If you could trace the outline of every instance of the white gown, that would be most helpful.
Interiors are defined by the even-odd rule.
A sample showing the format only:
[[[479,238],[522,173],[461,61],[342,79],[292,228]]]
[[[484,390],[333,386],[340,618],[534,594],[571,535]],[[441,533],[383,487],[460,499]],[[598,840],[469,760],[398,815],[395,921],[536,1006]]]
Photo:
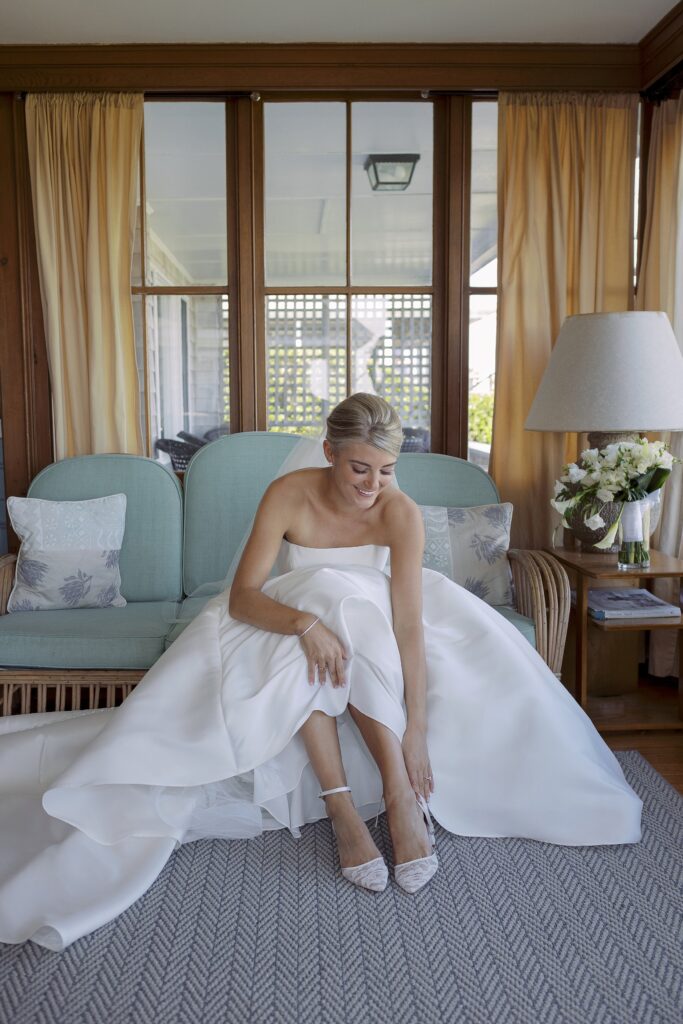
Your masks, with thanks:
[[[326,815],[298,729],[316,708],[337,717],[344,762],[356,804],[367,819],[376,813],[381,795],[381,777],[345,707],[349,701],[401,737],[406,724],[401,666],[392,626],[386,548],[372,546],[332,549],[305,548],[283,542],[279,575],[265,583],[264,592],[283,603],[315,613],[343,640],[349,655],[346,687],[309,686],[302,646],[296,637],[271,634],[231,619],[225,593],[213,598],[153,667],[119,709],[39,714],[0,718],[0,942],[15,943],[30,939],[50,949],[60,949],[118,915],[146,891],[178,844],[201,837],[250,838],[265,829],[287,827],[297,836],[301,826]],[[619,764],[578,705],[518,631],[485,603],[438,573],[422,570],[427,667],[428,744],[435,786],[430,809],[445,830],[464,836],[523,837],[563,845],[628,844],[640,840],[641,802],[625,780]]]

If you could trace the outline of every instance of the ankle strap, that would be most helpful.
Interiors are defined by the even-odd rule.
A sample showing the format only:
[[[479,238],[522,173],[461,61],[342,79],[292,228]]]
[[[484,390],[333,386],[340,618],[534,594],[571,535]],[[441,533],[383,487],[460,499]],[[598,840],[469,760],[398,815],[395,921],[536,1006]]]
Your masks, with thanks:
[[[351,792],[351,788],[348,786],[343,786],[335,788],[322,791],[317,795],[322,799],[328,795],[345,792]]]

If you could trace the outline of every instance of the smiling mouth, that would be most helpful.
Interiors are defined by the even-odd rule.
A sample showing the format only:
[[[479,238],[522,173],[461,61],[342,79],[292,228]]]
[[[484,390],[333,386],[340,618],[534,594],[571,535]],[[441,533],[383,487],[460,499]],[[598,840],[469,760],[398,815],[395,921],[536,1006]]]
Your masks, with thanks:
[[[374,496],[376,492],[374,491],[366,491],[358,487],[356,487],[356,489],[361,496],[366,497],[372,497]]]

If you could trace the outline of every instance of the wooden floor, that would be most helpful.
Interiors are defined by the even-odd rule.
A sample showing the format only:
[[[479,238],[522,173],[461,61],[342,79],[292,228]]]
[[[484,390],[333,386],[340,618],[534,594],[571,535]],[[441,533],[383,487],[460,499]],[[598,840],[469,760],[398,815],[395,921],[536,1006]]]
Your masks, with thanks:
[[[630,731],[626,732],[611,732],[602,736],[612,750],[636,750],[649,761],[658,772],[683,794],[683,731],[650,731]]]
[[[638,692],[622,697],[589,700],[588,712],[605,741],[612,750],[636,750],[644,756],[662,776],[683,794],[683,731],[682,712],[678,695],[678,681],[672,678],[658,679],[645,675],[641,675]],[[659,728],[647,730],[637,728],[636,722],[658,723]]]

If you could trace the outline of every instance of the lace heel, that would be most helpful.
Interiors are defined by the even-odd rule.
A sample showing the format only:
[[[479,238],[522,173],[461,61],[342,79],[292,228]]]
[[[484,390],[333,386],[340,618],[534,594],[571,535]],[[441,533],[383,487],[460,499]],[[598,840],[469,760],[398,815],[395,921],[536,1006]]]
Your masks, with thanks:
[[[428,856],[400,864],[395,865],[394,876],[397,883],[406,893],[413,894],[425,886],[432,878],[438,867],[437,855],[434,851]],[[428,806],[421,794],[416,794],[416,799],[423,814],[432,850],[435,846],[435,832]]]
[[[372,891],[380,892],[385,889],[388,881],[388,870],[382,856],[359,865],[341,868],[342,876],[353,884]],[[324,799],[328,795],[345,792],[352,792],[349,786],[343,786],[319,792],[319,797]],[[336,831],[332,822],[333,831],[336,837]]]

